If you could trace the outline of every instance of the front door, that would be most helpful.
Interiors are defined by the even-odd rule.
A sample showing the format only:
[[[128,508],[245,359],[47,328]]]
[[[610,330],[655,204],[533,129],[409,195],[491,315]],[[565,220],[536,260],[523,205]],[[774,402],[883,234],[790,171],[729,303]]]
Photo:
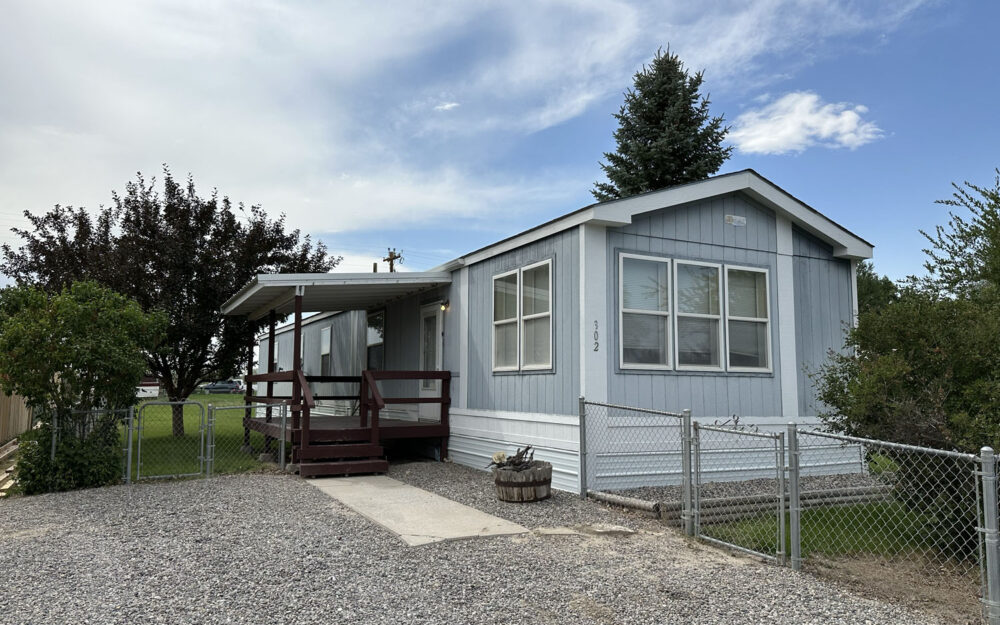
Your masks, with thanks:
[[[443,317],[440,303],[422,307],[420,317],[420,369],[426,371],[438,371],[442,369],[443,335]],[[440,397],[441,387],[441,380],[419,380],[419,394],[420,398],[431,397]],[[440,416],[440,404],[434,403],[420,403],[418,415],[420,419],[438,420]]]

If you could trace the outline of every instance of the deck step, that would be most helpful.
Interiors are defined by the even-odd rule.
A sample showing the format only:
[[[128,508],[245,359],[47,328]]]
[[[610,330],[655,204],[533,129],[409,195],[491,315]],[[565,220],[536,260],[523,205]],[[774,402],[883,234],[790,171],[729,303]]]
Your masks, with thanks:
[[[351,460],[328,462],[304,462],[299,464],[299,473],[301,477],[330,476],[372,473],[385,473],[388,469],[388,461],[381,459],[367,459],[365,460]]]
[[[296,450],[298,459],[308,460],[327,459],[366,458],[378,458],[384,455],[384,450],[381,445],[365,444],[333,444],[329,445],[318,445]]]

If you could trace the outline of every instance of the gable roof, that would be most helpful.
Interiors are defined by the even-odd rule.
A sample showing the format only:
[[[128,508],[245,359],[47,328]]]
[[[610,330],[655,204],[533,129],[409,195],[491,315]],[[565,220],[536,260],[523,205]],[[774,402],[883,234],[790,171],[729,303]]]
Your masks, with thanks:
[[[832,246],[834,257],[859,260],[872,258],[873,245],[800,200],[752,169],[738,171],[624,198],[589,205],[525,231],[479,249],[435,268],[430,271],[446,271],[478,262],[585,223],[618,227],[630,224],[633,217],[650,212],[723,195],[740,192],[780,215],[784,215],[794,224]]]

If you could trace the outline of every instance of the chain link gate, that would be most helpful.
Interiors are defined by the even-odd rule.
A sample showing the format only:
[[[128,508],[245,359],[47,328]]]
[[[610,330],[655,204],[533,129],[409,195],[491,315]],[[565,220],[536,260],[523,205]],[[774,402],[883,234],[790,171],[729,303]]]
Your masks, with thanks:
[[[135,480],[189,477],[194,477],[206,474],[207,464],[207,425],[205,408],[200,402],[186,401],[178,402],[154,401],[141,404],[135,423],[136,450],[135,451]]]
[[[696,421],[693,425],[692,464],[694,472],[693,500],[695,535],[705,540],[760,557],[777,564],[784,564],[786,555],[785,546],[786,497],[785,490],[785,448],[784,433],[771,433],[724,427],[699,425]]]
[[[287,404],[254,404],[227,406],[208,405],[206,432],[206,476],[210,477],[219,472],[238,472],[250,469],[258,464],[260,456],[267,456],[270,461],[276,461],[283,470],[286,465]],[[268,422],[276,416],[280,424],[280,435],[276,439],[253,430],[249,428],[249,420],[255,418],[259,411],[264,411]],[[255,448],[253,442],[259,443],[259,447]]]

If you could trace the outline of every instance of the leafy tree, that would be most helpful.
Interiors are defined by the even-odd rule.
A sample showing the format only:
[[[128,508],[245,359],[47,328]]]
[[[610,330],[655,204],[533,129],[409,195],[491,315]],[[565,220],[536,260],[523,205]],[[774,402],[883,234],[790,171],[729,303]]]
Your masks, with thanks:
[[[162,195],[155,190],[155,180],[147,182],[141,175],[126,185],[124,195],[113,194],[113,204],[91,213],[85,209],[59,206],[40,216],[24,211],[32,228],[13,230],[24,242],[19,249],[4,244],[1,270],[21,284],[37,284],[49,291],[57,291],[76,280],[93,280],[135,300],[146,311],[163,310],[169,320],[163,349],[146,351],[146,366],[161,382],[170,401],[185,400],[203,380],[236,376],[250,356],[250,343],[262,324],[220,314],[220,307],[258,272],[327,272],[340,260],[329,256],[323,243],[314,244],[296,230],[286,231],[284,215],[272,221],[259,206],[233,206],[227,197],[219,198],[216,192],[200,198],[191,177],[182,185],[165,168]],[[183,436],[183,414],[178,405],[173,413],[173,433]]]
[[[928,257],[924,265],[929,275],[925,283],[926,287],[942,293],[959,296],[969,295],[985,288],[997,288],[1000,284],[1000,169],[996,169],[993,187],[982,187],[966,181],[963,185],[952,184],[954,191],[952,197],[937,203],[969,212],[967,217],[949,210],[949,220],[947,226],[937,226],[933,235],[921,231],[930,244],[930,248],[923,250]]]
[[[614,135],[617,147],[615,152],[603,154],[607,162],[600,165],[609,182],[596,182],[592,193],[598,201],[607,201],[706,178],[715,173],[730,156],[733,147],[723,147],[721,143],[730,129],[723,125],[723,116],[712,117],[709,112],[709,98],[700,94],[704,72],[689,75],[680,59],[668,51],[658,50],[651,63],[634,75],[634,87],[625,92],[625,100],[615,117],[620,124]]]
[[[145,314],[135,302],[93,282],[77,282],[52,295],[34,286],[11,287],[0,292],[0,387],[5,393],[22,395],[41,422],[40,427],[23,436],[17,471],[18,484],[27,494],[107,484],[121,477],[121,450],[117,419],[109,415],[86,418],[73,411],[97,409],[117,410],[135,405],[137,386],[146,369],[146,357],[161,340],[167,321],[162,313]],[[50,452],[53,428],[56,423],[63,434],[53,459]]]
[[[899,289],[891,279],[886,276],[880,276],[875,272],[873,264],[869,261],[864,261],[857,266],[857,281],[859,313],[863,313],[872,310],[880,310],[892,302],[897,300],[899,296]]]
[[[868,280],[869,293],[856,327],[847,332],[845,352],[832,354],[826,364],[814,375],[819,398],[826,406],[821,416],[839,431],[915,444],[977,452],[982,445],[1000,443],[1000,280],[1000,171],[992,188],[957,184],[952,198],[939,202],[967,214],[950,211],[947,225],[936,228],[933,235],[924,233],[930,243],[925,266],[929,274],[922,278],[911,277],[895,294],[880,278]],[[862,284],[859,271],[859,297]]]

